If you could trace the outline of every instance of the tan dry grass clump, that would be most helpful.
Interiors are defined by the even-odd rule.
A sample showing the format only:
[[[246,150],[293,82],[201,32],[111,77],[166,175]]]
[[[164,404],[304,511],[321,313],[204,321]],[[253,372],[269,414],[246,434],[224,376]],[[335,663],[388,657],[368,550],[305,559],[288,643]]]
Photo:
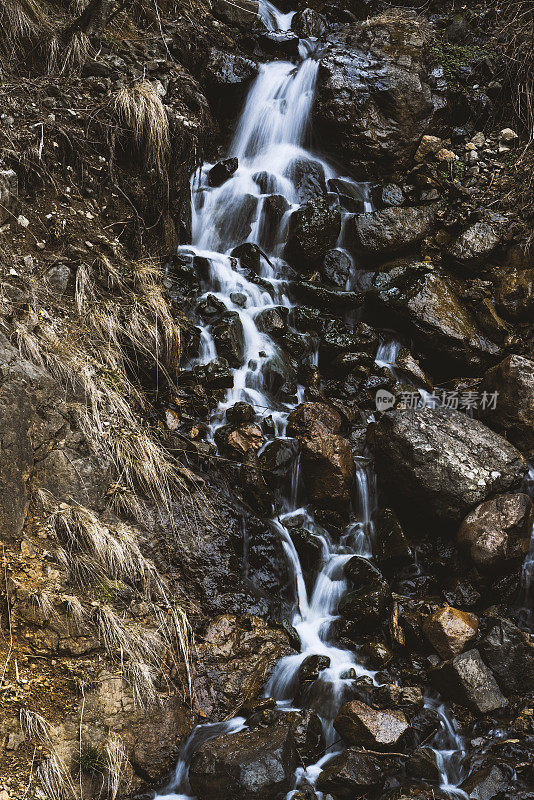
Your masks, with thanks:
[[[531,0],[501,0],[497,5],[501,20],[496,31],[497,40],[502,49],[504,57],[503,65],[507,87],[512,90],[512,100],[516,114],[520,120],[525,126],[530,140],[534,140],[534,5]]]
[[[144,79],[129,86],[124,84],[115,95],[113,106],[119,125],[131,135],[141,155],[145,158],[147,166],[155,168],[161,175],[165,173],[170,150],[169,122],[165,107],[154,85],[149,80]]]

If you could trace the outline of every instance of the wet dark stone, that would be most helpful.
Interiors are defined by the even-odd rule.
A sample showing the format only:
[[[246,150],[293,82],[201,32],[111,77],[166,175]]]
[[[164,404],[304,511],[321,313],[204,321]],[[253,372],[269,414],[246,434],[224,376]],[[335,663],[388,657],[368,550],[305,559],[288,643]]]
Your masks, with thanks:
[[[260,271],[261,259],[261,252],[257,245],[249,242],[244,242],[244,243],[234,248],[231,252],[232,256],[238,259],[243,269],[249,270],[254,274],[258,275]]]
[[[436,752],[430,747],[422,747],[415,750],[410,756],[407,761],[407,774],[414,778],[427,780],[436,783],[440,783],[441,773],[440,768],[437,762]]]
[[[191,764],[189,777],[192,790],[199,800],[263,800],[289,792],[291,778],[298,763],[294,738],[289,726],[284,723],[265,729],[258,728],[218,737],[201,745],[194,755]]]
[[[501,689],[508,695],[518,692],[528,691],[534,684],[534,645],[526,634],[507,620],[502,620],[497,622],[483,639],[478,644],[479,651],[485,663],[491,670]]]
[[[259,189],[262,194],[273,194],[276,189],[276,177],[272,174],[266,171],[261,171],[255,174],[251,177],[257,184]]]
[[[226,313],[227,309],[225,303],[212,294],[209,294],[199,302],[196,308],[197,313],[204,319],[211,321],[213,318],[217,318]]]
[[[301,269],[308,269],[313,266],[320,264],[327,251],[335,245],[339,234],[341,222],[339,209],[332,209],[324,199],[316,198],[304,204],[291,215],[289,226],[288,239],[285,250],[285,256],[291,265]]]
[[[362,213],[364,210],[364,193],[362,189],[359,185],[347,180],[335,178],[328,180],[327,184],[329,189],[337,194],[342,208],[347,211],[353,213]]]
[[[298,449],[296,441],[285,439],[275,439],[266,444],[259,456],[260,463],[267,484],[272,487],[279,487],[283,486],[287,488],[291,473]]]
[[[306,8],[296,13],[292,19],[291,24],[292,29],[300,38],[308,38],[310,37],[319,38],[325,30],[326,26],[326,20],[322,15],[310,8]]]
[[[460,703],[465,705],[481,715],[502,708],[506,703],[506,699],[502,694],[491,672],[483,662],[477,649],[472,649],[456,656],[449,661],[442,662],[432,673],[433,680],[440,691],[445,692]]]
[[[356,292],[330,288],[322,285],[303,281],[298,282],[291,281],[290,286],[291,290],[296,299],[307,304],[312,305],[329,312],[340,312],[354,310],[358,309],[363,305],[364,299],[363,295]]]
[[[350,373],[354,373],[356,369],[362,376],[367,374],[372,362],[372,357],[366,353],[352,352],[347,353],[343,353],[337,356],[332,363],[331,368],[331,372],[336,376],[344,377]],[[323,369],[326,369],[326,365],[324,365]]]
[[[390,572],[394,572],[399,567],[412,562],[413,558],[410,546],[397,516],[393,510],[388,508],[378,510],[375,520],[375,524],[377,535],[377,550],[376,557],[381,566]]]
[[[512,779],[512,772],[511,768],[504,764],[494,763],[478,770],[472,772],[465,781],[461,784],[461,788],[468,794],[471,800],[492,800],[496,797],[502,797],[504,792],[508,789]],[[517,797],[514,791],[514,797]]]
[[[194,371],[197,378],[200,383],[207,388],[212,389],[224,389],[233,387],[233,372],[225,358],[218,358],[205,365],[195,367]]]
[[[372,630],[379,624],[391,601],[391,594],[389,586],[381,574],[367,559],[355,555],[345,566],[345,573],[351,584],[355,587],[344,595],[339,603],[338,612],[352,624],[359,625],[366,630]]]
[[[298,671],[298,678],[299,682],[308,681],[315,681],[319,677],[319,673],[330,666],[330,658],[322,655],[309,655],[301,664]]]
[[[390,777],[402,774],[404,767],[405,760],[402,756],[357,749],[350,747],[343,753],[327,762],[317,781],[317,787],[319,791],[332,794],[338,800],[352,800],[372,790],[382,787]]]
[[[290,59],[297,58],[298,54],[299,37],[294,32],[288,31],[267,31],[260,36],[260,42],[266,52],[278,58],[288,58]]]
[[[255,317],[255,322],[258,329],[272,337],[282,334],[287,330],[287,319],[289,311],[288,307],[279,306],[264,309],[257,313]]]
[[[288,165],[285,171],[285,175],[294,183],[298,199],[300,203],[304,203],[314,198],[324,196],[326,192],[325,172],[321,163],[312,159],[301,156],[292,160]]]
[[[238,167],[238,158],[229,158],[214,165],[210,170],[208,174],[208,182],[210,186],[217,187],[221,185],[235,173]]]
[[[388,184],[381,188],[380,197],[382,205],[386,206],[401,206],[404,202],[404,196],[401,188],[395,184]]]
[[[254,421],[256,415],[253,407],[245,402],[241,401],[226,409],[226,422],[231,425],[237,425]]]
[[[311,573],[311,582],[315,580],[323,558],[323,549],[321,541],[318,536],[301,527],[297,527],[290,530],[290,535],[298,554],[303,570],[307,573]]]
[[[283,397],[290,397],[295,395],[297,390],[296,371],[290,360],[281,353],[263,363],[261,368],[265,387],[267,391],[276,396]]]
[[[353,268],[352,261],[348,253],[343,250],[338,248],[334,248],[326,253],[321,268],[321,272],[324,278],[340,288],[346,289],[350,281],[352,268]]]
[[[261,242],[267,251],[271,251],[276,241],[280,224],[284,215],[289,208],[288,201],[281,195],[277,194],[273,194],[263,199],[263,217],[261,235]]]
[[[224,315],[217,323],[212,326],[212,334],[216,344],[218,356],[226,359],[230,366],[237,368],[241,366],[243,362],[245,345],[243,328],[241,320],[237,312],[228,311]]]

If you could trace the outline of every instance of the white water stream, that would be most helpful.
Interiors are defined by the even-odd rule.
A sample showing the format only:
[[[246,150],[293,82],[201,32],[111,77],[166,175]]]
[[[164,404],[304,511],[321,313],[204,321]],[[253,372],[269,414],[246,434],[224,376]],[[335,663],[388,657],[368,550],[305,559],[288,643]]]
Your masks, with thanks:
[[[319,62],[313,56],[305,58],[299,66],[281,60],[264,65],[249,92],[228,156],[240,159],[237,171],[219,187],[209,187],[208,174],[213,164],[205,164],[193,183],[193,244],[180,250],[207,259],[211,268],[203,289],[223,303],[227,309],[240,315],[245,343],[243,364],[233,371],[233,385],[211,419],[211,433],[223,423],[226,409],[243,400],[260,410],[269,409],[275,421],[276,436],[284,436],[288,414],[303,397],[301,386],[293,403],[276,401],[265,388],[264,367],[270,360],[279,358],[276,344],[255,325],[258,312],[281,305],[290,308],[284,282],[279,277],[285,266],[281,256],[290,211],[298,205],[298,193],[292,177],[295,158],[320,159],[303,148],[313,102]],[[373,512],[376,504],[374,475],[370,464],[364,458],[357,466],[356,482],[358,501],[353,520],[337,544],[317,525],[309,508],[300,507],[298,461],[294,469],[293,485],[281,501],[282,513],[271,521],[279,535],[294,577],[296,607],[292,623],[301,641],[301,652],[281,660],[265,687],[265,694],[275,698],[281,709],[291,707],[298,687],[298,669],[309,655],[322,655],[331,660],[329,666],[321,671],[306,702],[321,716],[329,749],[318,764],[299,769],[295,779],[313,786],[322,766],[339,748],[332,725],[341,705],[349,698],[353,678],[364,675],[375,681],[374,674],[358,663],[353,652],[338,646],[330,640],[330,629],[337,616],[338,603],[347,588],[343,567],[354,554],[370,557],[373,551]],[[187,767],[196,748],[209,738],[242,730],[246,722],[240,717],[227,722],[198,726],[185,744],[171,784],[159,800],[176,800],[190,797]],[[323,565],[308,595],[299,558],[290,535],[292,517],[299,515],[299,525],[319,537],[323,548]],[[442,786],[454,793],[457,777],[450,767],[463,745],[443,707],[435,705],[443,724],[437,745],[442,772]],[[250,280],[230,251],[245,240],[259,245],[269,258],[261,258],[261,284]],[[269,226],[264,207],[266,197],[273,194],[282,195],[289,207],[273,237],[265,236]],[[282,14],[266,0],[260,0],[260,16],[271,30],[288,30],[292,14]],[[208,325],[203,327],[198,363],[206,364],[215,357],[216,347]],[[394,342],[376,356],[381,363],[393,364],[398,347]],[[354,186],[354,191],[366,200],[365,210],[371,211],[367,187],[345,178]],[[327,179],[338,177],[326,162],[321,161]],[[302,52],[313,53],[314,42],[304,42]]]

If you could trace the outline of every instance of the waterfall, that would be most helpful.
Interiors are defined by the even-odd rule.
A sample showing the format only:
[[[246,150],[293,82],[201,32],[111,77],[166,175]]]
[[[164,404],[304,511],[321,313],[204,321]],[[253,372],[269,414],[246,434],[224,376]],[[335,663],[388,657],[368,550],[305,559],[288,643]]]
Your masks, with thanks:
[[[213,294],[228,311],[238,314],[244,334],[244,354],[242,365],[233,370],[233,385],[211,417],[211,435],[224,421],[225,410],[242,400],[259,409],[269,409],[276,421],[276,436],[284,435],[287,418],[304,394],[300,386],[294,403],[274,401],[265,385],[263,366],[279,356],[275,342],[258,328],[255,320],[259,312],[278,306],[291,307],[282,277],[285,264],[278,251],[287,227],[288,213],[300,204],[291,166],[297,158],[319,160],[327,178],[339,179],[363,200],[365,210],[372,210],[368,185],[337,176],[330,165],[304,148],[319,64],[315,58],[307,57],[299,66],[281,60],[263,65],[250,90],[227,157],[239,159],[235,173],[219,187],[210,186],[209,175],[213,165],[205,163],[192,182],[193,208],[193,242],[179,250],[202,257],[209,263],[209,274],[203,283],[203,298]],[[376,683],[375,673],[359,664],[353,652],[331,642],[331,629],[338,616],[338,603],[348,587],[343,568],[355,554],[368,558],[373,554],[374,535],[373,514],[376,504],[375,476],[369,461],[363,458],[356,468],[357,497],[352,521],[336,544],[315,521],[311,508],[299,507],[299,463],[297,458],[290,486],[279,504],[284,511],[271,522],[279,536],[293,576],[295,607],[292,623],[300,640],[300,652],[281,659],[265,687],[265,695],[275,698],[280,709],[291,708],[298,686],[298,670],[309,655],[327,656],[329,663],[312,686],[307,702],[322,718],[328,750],[317,764],[298,771],[294,785],[304,778],[313,785],[324,763],[340,750],[332,724],[342,704],[350,697],[350,687],[355,677],[364,676]],[[198,726],[185,744],[167,795],[159,795],[159,800],[189,797],[188,764],[195,749],[203,742],[215,736],[244,730],[245,720],[238,718],[220,724]],[[299,557],[289,531],[293,516],[299,515],[299,525],[320,539],[323,550],[322,564],[310,593],[307,589]],[[445,711],[438,707],[443,726],[436,742],[443,774],[442,786],[456,791],[451,763],[463,748]],[[261,283],[253,282],[229,252],[246,241],[263,247],[260,263]],[[264,199],[269,193],[281,195],[289,205],[270,246],[265,241]],[[282,14],[266,0],[260,0],[260,16],[270,29],[288,30],[292,14]],[[214,356],[215,346],[208,325],[202,327],[199,363],[204,363]],[[400,344],[392,339],[379,350],[377,362],[393,366]],[[310,352],[310,364],[317,356]],[[311,44],[305,51],[314,53]]]

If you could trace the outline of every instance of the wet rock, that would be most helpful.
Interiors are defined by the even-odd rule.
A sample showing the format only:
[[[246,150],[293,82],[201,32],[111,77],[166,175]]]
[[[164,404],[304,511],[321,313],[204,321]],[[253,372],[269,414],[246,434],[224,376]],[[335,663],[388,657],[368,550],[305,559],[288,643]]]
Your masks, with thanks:
[[[324,310],[330,312],[354,311],[363,305],[363,295],[356,292],[330,288],[310,282],[301,281],[297,283],[293,282],[290,283],[290,289],[297,300]]]
[[[430,747],[422,747],[415,750],[409,757],[407,761],[407,774],[412,777],[421,780],[427,780],[436,783],[441,783],[441,770],[437,760],[437,755],[434,749]]]
[[[327,251],[335,246],[339,234],[341,221],[339,209],[332,209],[324,199],[316,198],[304,204],[291,215],[289,226],[288,239],[285,251],[285,256],[289,263],[300,269],[308,269],[315,265],[320,265]]]
[[[195,687],[198,703],[209,719],[232,717],[246,703],[258,697],[268,676],[281,658],[293,652],[286,634],[283,630],[269,628],[264,621],[256,617],[223,615],[216,618],[209,624],[202,642],[198,647],[198,661]]]
[[[256,196],[251,194],[245,194],[235,199],[235,207],[231,217],[222,212],[216,216],[213,221],[216,229],[222,242],[231,242],[238,241],[245,242],[252,230],[252,225],[256,218],[258,209],[258,200]]]
[[[321,272],[324,278],[331,283],[341,288],[347,288],[349,283],[353,266],[352,261],[348,253],[339,248],[335,248],[326,252],[321,268]]]
[[[272,337],[282,334],[287,330],[287,320],[289,308],[280,306],[278,307],[272,307],[264,309],[255,315],[255,322],[258,329]]]
[[[395,366],[395,372],[415,386],[426,389],[428,391],[432,392],[433,387],[432,382],[425,373],[416,359],[415,359],[407,348],[402,347],[397,356]]]
[[[497,289],[496,300],[498,310],[505,318],[513,320],[524,320],[531,319],[534,314],[534,269],[525,269],[511,272],[503,277]]]
[[[291,29],[301,38],[308,38],[310,37],[319,38],[325,30],[326,26],[326,18],[309,7],[296,13],[293,17],[291,23]]]
[[[489,713],[503,707],[506,703],[506,699],[501,692],[495,679],[490,671],[483,662],[477,649],[473,649],[460,654],[449,661],[444,662],[433,670],[433,679],[440,690],[446,692],[461,704],[465,704],[474,711],[481,714]]]
[[[355,465],[351,447],[347,440],[325,429],[321,431],[314,431],[314,437],[300,438],[302,475],[308,496],[316,507],[333,509],[342,513],[347,509],[350,498],[351,488],[355,472]]]
[[[440,718],[437,712],[433,708],[424,707],[410,719],[410,727],[403,736],[402,741],[403,748],[408,750],[413,749],[432,738],[433,734],[440,730]]]
[[[264,473],[265,480],[269,486],[274,487],[286,486],[287,487],[295,461],[298,449],[297,443],[285,438],[280,438],[268,442],[259,456],[260,465]]]
[[[302,527],[297,527],[290,530],[290,535],[298,554],[301,565],[306,574],[307,582],[313,587],[315,579],[323,558],[323,547],[320,537]]]
[[[375,526],[377,534],[377,548],[376,557],[382,569],[394,572],[398,567],[412,562],[413,558],[410,545],[395,512],[389,508],[385,508],[378,511],[375,521]]]
[[[463,651],[476,636],[478,629],[478,620],[475,615],[464,612],[449,606],[436,610],[431,616],[426,618],[423,624],[423,630],[428,640],[443,659],[454,657]]]
[[[481,423],[459,412],[440,409],[424,409],[389,412],[383,415],[375,430],[375,451],[377,472],[382,485],[397,498],[401,506],[409,513],[408,503],[420,513],[433,515],[443,521],[458,522],[468,510],[494,493],[519,486],[527,468],[526,462],[516,449]]]
[[[319,655],[312,655],[303,660],[298,671],[298,678],[299,682],[308,681],[314,681],[319,677],[319,673],[330,666],[330,657]]]
[[[402,774],[405,760],[402,756],[359,749],[350,747],[341,754],[328,761],[325,765],[317,780],[317,789],[325,794],[329,793],[338,800],[349,800],[382,786],[390,778]]]
[[[364,26],[354,22],[343,26],[332,35],[330,48],[323,58],[318,79],[316,101],[313,112],[316,129],[324,144],[336,157],[346,160],[354,171],[361,173],[369,163],[369,173],[386,165],[388,170],[408,163],[433,114],[434,108],[422,65],[424,39],[417,18],[406,12],[404,16],[384,15],[370,19]]]
[[[243,364],[244,352],[245,347],[243,326],[238,312],[227,311],[223,316],[212,328],[212,334],[216,344],[217,351],[219,358],[225,358],[231,367],[238,368]]]
[[[264,729],[258,728],[218,737],[201,745],[194,755],[191,764],[189,777],[192,790],[199,800],[265,800],[289,791],[291,779],[298,762],[294,740],[290,729],[285,723]]]
[[[253,406],[245,402],[241,401],[226,409],[226,422],[230,425],[236,426],[244,423],[248,423],[254,421],[256,415]]]
[[[273,194],[263,199],[263,222],[261,232],[261,242],[267,251],[272,251],[277,239],[278,230],[283,217],[289,208],[287,200],[281,195]]]
[[[261,262],[261,250],[255,243],[245,242],[244,243],[232,249],[231,254],[234,257],[238,259],[243,269],[249,270],[256,275],[260,274]]]
[[[278,58],[287,59],[293,59],[297,58],[298,54],[299,37],[292,31],[274,31],[270,30],[260,35],[260,41],[263,48],[266,52]]]
[[[436,207],[432,205],[419,207],[398,207],[390,208],[380,211],[355,216],[352,221],[347,224],[346,232],[357,252],[364,261],[372,263],[391,255],[397,255],[403,251],[414,247],[432,230],[436,217]]]
[[[362,213],[365,209],[365,202],[369,199],[366,185],[362,185],[347,179],[337,178],[332,178],[327,180],[327,185],[330,192],[335,192],[338,196],[341,207],[345,210],[352,213]]]
[[[354,745],[383,750],[394,749],[402,736],[407,730],[409,726],[405,716],[401,710],[378,710],[358,701],[350,701],[343,706],[334,722],[335,729],[349,745]]]
[[[495,404],[489,403],[482,413],[487,423],[506,433],[507,437],[530,459],[534,459],[534,360],[517,355],[510,355],[502,362],[488,371],[484,377],[482,389],[491,394],[498,392]]]
[[[479,642],[478,649],[486,665],[490,668],[502,691],[507,695],[530,690],[534,680],[534,644],[525,633],[508,621],[503,619],[498,621],[490,630],[488,634]]]
[[[254,61],[230,52],[225,52],[215,49],[211,49],[204,71],[206,81],[211,92],[222,91],[227,99],[237,98],[243,90],[258,74],[258,66]]]
[[[380,194],[381,203],[387,207],[392,206],[394,207],[403,205],[405,199],[401,188],[395,184],[388,184],[382,187]]]
[[[447,249],[447,256],[456,264],[467,269],[474,269],[486,261],[494,252],[500,243],[501,235],[497,229],[489,223],[481,221],[469,226]]]
[[[461,789],[466,792],[471,800],[490,800],[497,796],[503,796],[503,794],[508,788],[511,782],[511,771],[503,764],[494,764],[472,772],[468,777],[461,785]]]
[[[290,726],[296,749],[300,759],[307,763],[314,763],[324,753],[325,747],[325,741],[322,723],[318,715],[310,709],[295,711],[281,712],[281,719]]]
[[[485,337],[478,328],[472,316],[458,298],[448,281],[428,264],[413,263],[396,266],[387,273],[381,272],[376,275],[366,301],[370,308],[388,325],[392,325],[392,314],[396,325],[414,339],[420,352],[426,355],[439,353],[439,363],[433,362],[433,368],[448,373],[460,367],[479,370],[482,365],[494,363],[500,349]]]
[[[459,579],[453,583],[452,587],[444,591],[444,597],[449,604],[462,608],[472,608],[476,606],[480,600],[481,595],[472,585],[468,580]]]
[[[222,426],[218,428],[215,434],[215,440],[220,451],[231,457],[241,459],[251,451],[258,451],[263,445],[265,441],[261,428],[256,423],[244,423],[234,430],[229,426]]]
[[[233,387],[233,372],[225,358],[218,358],[205,365],[198,366],[194,368],[195,375],[200,383],[207,388],[212,389],[224,389]]]
[[[231,177],[236,171],[238,167],[238,158],[229,158],[216,164],[209,170],[208,177],[208,182],[210,186],[217,187],[221,185]]]
[[[373,630],[377,627],[385,613],[391,601],[391,592],[388,584],[382,577],[379,571],[375,569],[374,575],[365,577],[362,585],[345,593],[339,603],[338,610],[339,614],[357,629],[367,631]],[[352,578],[353,585],[359,586],[357,581]]]
[[[290,161],[286,169],[285,174],[294,184],[299,202],[304,203],[316,197],[323,197],[326,193],[326,187],[324,166],[318,161],[301,156]]]
[[[225,20],[228,24],[248,29],[252,26],[258,16],[259,5],[258,0],[241,0],[239,5],[234,4],[231,0],[215,0],[213,7],[214,12]]]
[[[483,503],[473,510],[464,520],[458,531],[458,543],[467,554],[471,562],[483,573],[504,571],[511,565],[521,563],[528,551],[534,512],[533,504],[527,494],[502,494]]]
[[[287,432],[287,436],[301,437],[312,436],[316,430],[320,431],[322,427],[332,434],[339,433],[342,425],[342,418],[338,411],[330,406],[323,403],[307,402],[299,405],[288,417]]]

